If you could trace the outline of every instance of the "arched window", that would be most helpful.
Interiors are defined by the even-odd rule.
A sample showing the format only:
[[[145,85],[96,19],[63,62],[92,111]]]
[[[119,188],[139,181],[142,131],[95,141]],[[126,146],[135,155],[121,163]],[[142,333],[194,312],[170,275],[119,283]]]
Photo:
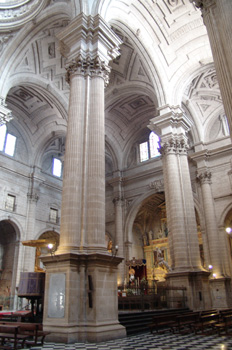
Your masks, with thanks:
[[[151,132],[149,136],[149,140],[142,143],[139,145],[140,159],[141,162],[148,160],[148,159],[156,157],[160,155],[159,149],[160,147],[160,143],[159,145],[160,140],[158,136],[153,132]]]
[[[52,174],[55,176],[60,177],[61,177],[62,173],[62,161],[59,159],[54,157],[53,160]]]
[[[16,139],[16,138],[14,135],[7,133],[7,128],[5,124],[4,124],[0,126],[0,151],[1,151],[8,155],[13,156],[15,151]]]

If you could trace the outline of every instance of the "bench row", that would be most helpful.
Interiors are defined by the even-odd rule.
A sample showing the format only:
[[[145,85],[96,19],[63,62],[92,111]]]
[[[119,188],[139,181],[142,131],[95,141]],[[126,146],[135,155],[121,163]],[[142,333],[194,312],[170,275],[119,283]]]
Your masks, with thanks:
[[[21,348],[39,345],[42,346],[44,342],[45,337],[50,333],[44,332],[42,328],[42,324],[33,323],[15,322],[0,322],[0,338],[1,342],[0,349],[12,349],[12,343],[14,350]]]
[[[209,310],[202,312],[195,312],[191,311],[184,313],[180,314],[176,313],[176,314],[171,313],[160,316],[153,316],[152,323],[148,325],[152,334],[154,330],[157,332],[169,330],[169,331],[181,333],[192,332],[204,334],[208,332],[216,332],[220,335],[223,331],[227,336],[232,325],[232,309],[218,311],[216,310]]]

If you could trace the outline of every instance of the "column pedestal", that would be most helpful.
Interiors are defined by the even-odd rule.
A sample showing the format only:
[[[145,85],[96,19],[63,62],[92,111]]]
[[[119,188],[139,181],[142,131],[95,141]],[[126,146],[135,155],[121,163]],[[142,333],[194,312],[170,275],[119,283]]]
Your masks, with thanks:
[[[231,279],[229,278],[218,278],[214,279],[210,279],[210,286],[212,302],[212,308],[220,309],[227,308],[231,306],[231,292],[230,283]]]
[[[45,331],[52,332],[47,338],[47,341],[66,343],[83,342],[98,342],[125,337],[126,333],[125,327],[120,324],[118,320],[117,274],[117,266],[122,260],[121,258],[97,253],[89,254],[76,254],[68,253],[66,254],[42,257],[43,262],[46,267],[46,284],[45,288],[47,292],[45,296],[43,326]]]
[[[193,310],[203,310],[212,308],[211,300],[208,277],[210,273],[206,271],[195,271],[193,272],[187,271],[185,272],[173,272],[169,273],[166,277],[167,282],[169,287],[182,287],[186,288],[185,294],[186,300],[182,307],[187,307]],[[173,297],[174,301],[170,307],[178,307],[178,305],[175,305],[175,298],[176,292],[179,297],[181,292],[180,290],[173,290],[175,291],[170,291],[171,295],[170,294],[171,299]]]

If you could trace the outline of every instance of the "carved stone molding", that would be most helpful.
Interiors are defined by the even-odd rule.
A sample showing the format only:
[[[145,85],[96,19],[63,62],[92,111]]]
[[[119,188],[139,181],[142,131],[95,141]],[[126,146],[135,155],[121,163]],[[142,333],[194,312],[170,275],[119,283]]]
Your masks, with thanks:
[[[116,196],[113,200],[113,203],[116,205],[120,205],[124,204],[124,198],[121,196],[117,197]]]
[[[38,193],[34,192],[36,193],[28,193],[27,196],[30,201],[33,202],[37,203],[37,202],[39,198],[39,197]]]
[[[0,31],[5,31],[10,29],[12,30],[20,28],[22,25],[31,20],[40,13],[40,11],[46,7],[49,4],[50,0],[22,0],[11,2],[13,1],[4,1],[0,0]]]
[[[150,183],[149,186],[150,189],[155,189],[156,192],[160,192],[164,190],[164,181],[163,179],[161,180],[157,180]]]
[[[11,112],[6,106],[5,101],[4,99],[0,97],[0,125],[5,124],[7,122],[8,122],[13,119]]]
[[[177,5],[178,5],[178,0],[168,0],[169,5],[173,6],[173,7]]]
[[[109,76],[111,68],[102,61],[100,59],[98,56],[94,59],[91,59],[87,57],[86,59],[79,56],[78,58],[66,66],[66,80],[69,84],[71,75],[75,74],[92,75],[98,75],[103,77],[105,81],[105,85],[107,85],[109,81]]]
[[[212,173],[208,170],[205,171],[197,174],[197,178],[198,182],[202,185],[203,184],[211,184],[211,181]]]
[[[7,44],[10,40],[11,39],[13,38],[13,35],[9,34],[11,35],[4,35],[0,36],[0,53],[2,52]]]
[[[186,139],[179,139],[171,138],[163,143],[161,147],[161,153],[163,156],[172,153],[181,155],[187,155],[187,152],[189,147]]]

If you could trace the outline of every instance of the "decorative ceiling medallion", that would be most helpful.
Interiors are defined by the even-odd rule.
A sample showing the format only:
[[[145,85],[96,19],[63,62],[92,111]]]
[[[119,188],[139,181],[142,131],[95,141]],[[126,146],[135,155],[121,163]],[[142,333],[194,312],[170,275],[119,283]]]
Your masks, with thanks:
[[[0,30],[1,32],[9,30],[14,30],[19,29],[22,25],[31,20],[40,13],[41,10],[47,6],[50,0],[18,0],[6,1],[0,0]]]

